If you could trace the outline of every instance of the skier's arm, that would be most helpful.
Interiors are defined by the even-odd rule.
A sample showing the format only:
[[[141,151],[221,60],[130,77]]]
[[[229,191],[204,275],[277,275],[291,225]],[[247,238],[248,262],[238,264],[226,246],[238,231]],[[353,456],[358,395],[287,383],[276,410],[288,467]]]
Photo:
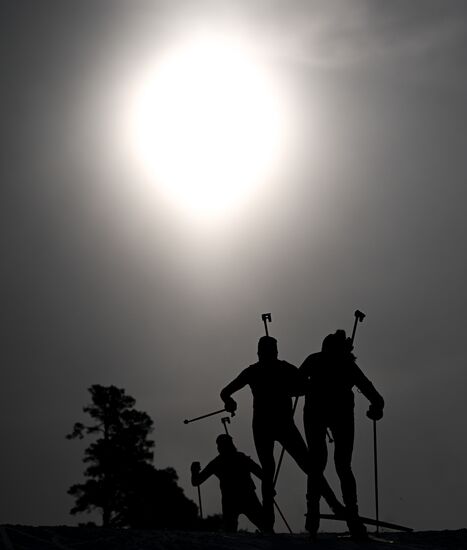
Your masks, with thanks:
[[[202,470],[201,470],[199,462],[193,462],[191,466],[191,482],[193,486],[199,486],[205,481],[212,475],[214,474],[215,466],[215,460],[213,460]]]
[[[375,420],[379,420],[383,415],[383,411],[385,403],[383,398],[375,388],[368,378],[364,375],[360,368],[354,363],[355,383],[356,386],[361,392],[370,402],[370,408],[366,415]]]
[[[311,354],[306,358],[298,369],[301,377],[304,382],[306,387],[307,392],[310,385],[310,380],[312,376],[314,368],[316,364],[316,354]]]
[[[257,477],[262,480],[263,478],[263,472],[261,466],[257,464],[254,460],[247,456],[249,471]]]
[[[290,394],[293,396],[300,396],[305,394],[308,390],[308,380],[306,375],[304,371],[299,369],[293,365],[289,364],[290,370]]]
[[[316,359],[318,354],[314,353],[310,355],[306,357],[306,358],[298,369],[302,376],[308,378],[311,376],[314,366],[316,363]]]
[[[224,403],[226,411],[231,412],[235,412],[237,406],[235,400],[231,396],[232,394],[241,389],[248,384],[249,380],[248,372],[248,368],[240,373],[235,379],[222,389],[220,396]]]

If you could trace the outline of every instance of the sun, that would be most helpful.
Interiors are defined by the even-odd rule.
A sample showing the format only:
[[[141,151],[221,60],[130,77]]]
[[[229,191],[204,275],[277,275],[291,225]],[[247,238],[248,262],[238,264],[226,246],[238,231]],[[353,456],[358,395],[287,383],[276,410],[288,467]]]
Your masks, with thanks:
[[[125,133],[128,138],[131,157],[141,177],[151,187],[156,186],[173,205],[199,217],[210,218],[224,216],[248,200],[272,178],[284,148],[287,118],[279,85],[251,45],[223,34],[200,33],[174,42],[162,55],[144,65],[134,86],[128,104]]]

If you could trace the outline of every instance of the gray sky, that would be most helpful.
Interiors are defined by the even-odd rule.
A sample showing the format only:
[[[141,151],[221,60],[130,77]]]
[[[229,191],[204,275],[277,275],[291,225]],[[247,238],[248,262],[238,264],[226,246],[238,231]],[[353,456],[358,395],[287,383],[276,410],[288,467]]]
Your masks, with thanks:
[[[215,436],[223,430],[218,418],[184,427],[182,419],[220,408],[219,390],[243,368],[256,360],[256,341],[263,333],[260,314],[271,310],[281,357],[297,365],[319,347],[323,336],[339,327],[350,330],[356,307],[368,314],[357,333],[356,350],[359,364],[387,400],[386,416],[380,424],[380,517],[420,529],[465,528],[467,381],[464,347],[467,259],[465,244],[467,88],[467,8],[464,1],[295,1],[93,2],[3,0],[0,5],[1,115],[1,219],[2,302],[1,386],[0,523],[74,524],[81,519],[68,516],[72,503],[65,490],[81,478],[83,445],[64,439],[89,399],[87,389],[93,383],[123,386],[155,421],[156,467],[174,466],[189,497],[197,499],[187,480],[191,460],[208,461],[215,453]],[[156,189],[150,199],[137,191],[139,175],[121,152],[121,100],[141,59],[158,54],[172,34],[199,24],[254,39],[264,61],[280,83],[293,114],[294,130],[276,174],[247,202],[216,223],[202,224],[170,207]],[[373,515],[372,435],[363,396],[357,396],[357,432],[354,459],[362,514]],[[295,530],[303,529],[305,478],[288,458],[279,480],[278,499]],[[255,457],[250,427],[252,399],[247,388],[238,397],[239,411],[230,428],[239,448]],[[202,487],[208,514],[221,509],[215,480]]]

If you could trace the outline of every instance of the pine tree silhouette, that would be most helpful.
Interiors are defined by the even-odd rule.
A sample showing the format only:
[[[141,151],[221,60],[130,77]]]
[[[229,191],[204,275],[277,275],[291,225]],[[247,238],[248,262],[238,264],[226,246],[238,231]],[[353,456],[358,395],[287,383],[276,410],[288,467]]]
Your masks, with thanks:
[[[177,485],[177,473],[171,468],[157,470],[152,464],[154,442],[148,439],[149,435],[153,430],[153,422],[147,413],[136,410],[134,398],[125,394],[125,390],[110,386],[92,385],[89,390],[93,402],[82,409],[94,421],[89,425],[75,423],[72,432],[65,437],[69,439],[97,436],[85,450],[83,462],[87,465],[84,473],[86,480],[82,483],[71,486],[67,492],[75,498],[75,504],[71,511],[72,514],[87,513],[97,510],[102,514],[102,526],[107,527],[175,527],[180,528],[192,526],[196,520],[197,506],[185,496],[182,489]]]

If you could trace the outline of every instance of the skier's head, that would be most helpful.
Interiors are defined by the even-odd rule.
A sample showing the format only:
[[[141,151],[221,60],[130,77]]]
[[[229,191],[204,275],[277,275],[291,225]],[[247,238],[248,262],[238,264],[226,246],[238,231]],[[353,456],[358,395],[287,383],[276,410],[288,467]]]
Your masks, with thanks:
[[[348,344],[346,334],[344,330],[340,329],[338,329],[334,334],[334,346],[337,352],[343,352],[348,351]]]
[[[231,436],[227,434],[221,434],[216,438],[216,442],[219,454],[225,454],[236,450],[236,448],[234,444]]]
[[[350,338],[347,338],[344,330],[339,329],[325,337],[322,343],[322,351],[326,353],[335,354],[342,354],[351,353],[353,348]]]
[[[278,353],[277,344],[277,340],[270,336],[264,336],[259,339],[258,345],[258,352],[257,350],[259,360],[262,361],[274,360],[277,359]]]

